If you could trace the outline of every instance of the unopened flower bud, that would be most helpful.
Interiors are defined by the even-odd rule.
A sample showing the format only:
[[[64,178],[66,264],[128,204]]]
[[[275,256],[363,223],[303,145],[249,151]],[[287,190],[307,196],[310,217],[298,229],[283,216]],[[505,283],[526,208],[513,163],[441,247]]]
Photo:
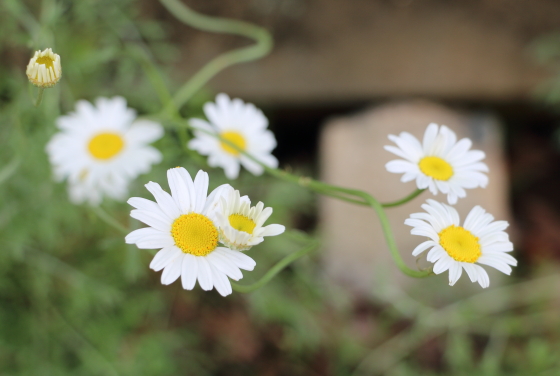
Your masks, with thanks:
[[[30,81],[35,85],[41,88],[46,88],[54,86],[60,80],[62,72],[61,68],[60,55],[53,53],[51,48],[48,48],[43,51],[36,51],[34,55],[31,59],[27,67],[26,73]]]

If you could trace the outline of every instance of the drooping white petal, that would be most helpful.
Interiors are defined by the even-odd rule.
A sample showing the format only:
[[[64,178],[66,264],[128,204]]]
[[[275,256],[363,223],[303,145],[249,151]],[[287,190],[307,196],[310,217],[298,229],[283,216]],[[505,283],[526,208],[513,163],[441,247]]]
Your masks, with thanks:
[[[219,270],[226,275],[236,281],[242,278],[243,276],[239,268],[233,263],[224,255],[220,252],[214,251],[206,256],[209,262]]]
[[[435,244],[435,242],[431,241],[425,241],[417,246],[413,251],[412,254],[413,256],[417,256],[423,252],[430,247],[433,247]]]
[[[450,267],[449,272],[449,285],[452,286],[455,284],[460,277],[462,273],[462,269],[463,269],[460,263],[454,262],[453,262]]]
[[[174,282],[179,278],[181,274],[182,264],[183,255],[179,255],[165,267],[163,272],[161,276],[161,284],[168,285]]]
[[[162,249],[155,255],[150,264],[150,268],[156,271],[159,271],[168,265],[169,263],[182,254],[181,250],[175,246],[171,246]]]
[[[500,258],[498,257],[494,257],[487,255],[483,255],[477,260],[477,264],[478,263],[490,266],[500,271],[505,274],[510,275],[512,271],[512,268],[505,262]]]
[[[489,282],[489,277],[485,269],[477,265],[472,265],[476,268],[478,275],[478,281],[480,285],[482,288],[486,288],[489,287],[490,281]]]
[[[213,288],[213,283],[212,272],[209,264],[205,257],[197,257],[198,267],[198,274],[197,278],[200,285],[203,290],[208,291]]]
[[[246,255],[241,252],[232,250],[225,248],[219,248],[213,252],[220,252],[232,261],[238,268],[250,271],[254,269],[256,263],[253,259]]]
[[[468,263],[462,263],[462,266],[463,268],[467,273],[470,279],[473,283],[477,281],[478,277],[478,273],[477,268],[474,264]]]
[[[195,286],[198,275],[198,264],[197,257],[193,255],[189,254],[185,254],[183,258],[181,275],[182,283],[183,288],[187,290],[192,290]]]
[[[219,293],[224,297],[232,293],[232,289],[231,284],[225,274],[220,271],[212,265],[210,265],[211,267],[214,286]]]
[[[449,269],[453,263],[453,259],[452,259],[448,256],[444,256],[439,259],[434,265],[433,272],[436,274],[440,274]]]

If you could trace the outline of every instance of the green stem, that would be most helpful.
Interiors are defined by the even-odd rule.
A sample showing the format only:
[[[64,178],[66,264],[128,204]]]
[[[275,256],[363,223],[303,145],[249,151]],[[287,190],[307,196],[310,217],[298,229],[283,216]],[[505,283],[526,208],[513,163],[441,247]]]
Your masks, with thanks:
[[[417,197],[425,191],[427,189],[417,189],[409,195],[402,199],[393,202],[385,203],[381,203],[382,207],[387,208],[389,208],[399,206],[408,202],[412,200]]]
[[[313,240],[309,245],[296,252],[293,253],[286,256],[271,268],[261,279],[256,282],[249,285],[241,285],[232,282],[232,288],[236,291],[242,293],[248,293],[256,290],[260,288],[269,282],[269,281],[286,267],[296,260],[302,257],[318,247],[320,242]]]
[[[224,69],[235,64],[246,62],[258,59],[266,55],[271,51],[273,42],[270,33],[265,29],[245,22],[216,17],[211,17],[195,12],[177,0],[160,0],[161,3],[178,19],[188,25],[203,31],[232,34],[246,37],[252,39],[256,42],[254,45],[237,49],[220,55],[212,60],[208,63],[178,90],[174,97],[173,103],[169,104],[165,110],[168,114],[173,111],[173,106],[179,109],[214,76]]]
[[[37,107],[41,104],[43,98],[44,88],[40,87],[38,89],[38,95],[34,104],[36,108]]]
[[[364,198],[375,211],[380,220],[383,233],[393,259],[397,266],[404,274],[416,278],[422,278],[427,277],[433,274],[432,270],[426,270],[420,271],[409,268],[402,258],[398,250],[395,239],[388,220],[382,205],[374,198],[370,195],[364,192],[361,192]]]
[[[91,208],[94,213],[102,220],[107,224],[123,233],[123,234],[127,234],[131,231],[128,229],[115,219],[103,209],[101,207],[97,206],[92,206]]]

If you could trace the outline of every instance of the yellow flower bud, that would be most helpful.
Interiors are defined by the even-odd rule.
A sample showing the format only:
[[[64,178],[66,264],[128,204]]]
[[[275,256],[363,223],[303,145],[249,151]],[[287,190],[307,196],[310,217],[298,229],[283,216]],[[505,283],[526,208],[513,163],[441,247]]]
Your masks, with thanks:
[[[58,54],[53,53],[51,48],[48,48],[43,51],[36,51],[34,55],[31,59],[27,67],[26,74],[31,83],[41,88],[46,88],[54,86],[60,79],[62,74],[60,58]]]

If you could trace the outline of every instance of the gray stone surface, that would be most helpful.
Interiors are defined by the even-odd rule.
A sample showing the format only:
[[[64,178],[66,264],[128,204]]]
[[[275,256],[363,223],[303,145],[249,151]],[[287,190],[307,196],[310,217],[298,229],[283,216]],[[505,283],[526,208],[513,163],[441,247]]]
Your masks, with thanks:
[[[421,139],[425,129],[430,122],[447,125],[457,133],[458,138],[469,137],[473,142],[473,149],[484,150],[490,171],[488,187],[484,189],[480,188],[468,190],[466,198],[460,199],[456,207],[463,219],[474,205],[480,205],[499,219],[509,219],[506,174],[500,128],[496,118],[487,114],[462,113],[431,102],[417,101],[411,102],[389,103],[351,116],[333,119],[324,126],[321,142],[321,168],[323,180],[330,183],[367,191],[382,202],[393,201],[404,197],[416,189],[415,182],[400,183],[400,175],[387,172],[384,166],[388,161],[399,158],[383,149],[384,145],[393,144],[386,136],[406,131]],[[323,264],[328,275],[359,293],[367,293],[379,280],[398,284],[404,287],[412,285],[416,280],[403,275],[393,264],[375,213],[369,209],[324,197],[321,202],[320,218],[322,234],[324,241]],[[414,268],[416,260],[410,255],[415,246],[423,241],[421,237],[410,235],[410,227],[404,225],[404,221],[411,213],[423,211],[419,206],[428,198],[434,198],[442,202],[447,202],[444,195],[433,196],[430,192],[424,192],[421,196],[407,204],[387,211],[401,253],[408,265]],[[468,287],[471,283],[465,273],[453,289],[480,290],[480,286]],[[490,274],[492,287],[500,283],[500,273],[490,272],[490,268],[486,268]],[[447,272],[442,276],[434,277],[439,285],[447,286]]]

